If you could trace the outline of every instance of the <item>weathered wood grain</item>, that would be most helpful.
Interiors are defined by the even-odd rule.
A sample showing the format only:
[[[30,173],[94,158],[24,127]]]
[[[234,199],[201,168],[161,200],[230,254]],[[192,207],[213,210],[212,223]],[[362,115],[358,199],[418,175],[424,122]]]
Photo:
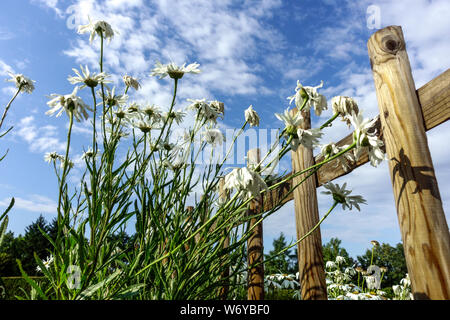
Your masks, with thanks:
[[[263,226],[262,222],[255,224],[260,218],[258,216],[250,219],[250,228],[256,225],[256,226],[253,230],[251,235],[247,242],[247,257],[250,268],[248,272],[248,291],[247,300],[264,300],[264,264],[262,263],[264,258],[263,235]],[[248,215],[252,216],[261,212],[262,202],[262,196],[250,202],[250,207],[248,211]],[[247,158],[249,163],[259,163],[261,160],[260,155],[260,151],[258,148],[249,150]],[[259,263],[258,265],[251,267],[253,265]]]
[[[225,179],[222,177],[219,182],[219,196],[222,201],[226,201],[229,200],[229,193],[225,188],[224,190]],[[228,295],[229,289],[229,285],[226,283],[219,289],[219,298],[223,300],[226,300]],[[225,283],[226,282],[228,282],[229,274],[229,270],[228,266],[226,266],[223,271],[221,275],[222,279],[225,279]],[[229,235],[225,234],[224,236],[226,237],[223,245],[224,249],[229,247],[230,241]],[[216,225],[215,223],[214,228],[215,230]]]
[[[443,209],[440,195],[425,131],[427,120],[429,128],[438,124],[437,110],[431,104],[436,105],[434,98],[445,96],[443,86],[435,83],[428,86],[437,88],[425,88],[426,95],[422,105],[431,117],[423,117],[421,106],[417,95],[401,26],[390,26],[378,31],[371,36],[368,42],[368,48],[380,112],[380,119],[389,162],[389,167],[408,271],[411,279],[412,291],[415,299],[450,299],[450,236]],[[440,95],[432,95],[433,91],[440,92]]]
[[[298,243],[298,256],[299,278],[302,300],[327,300],[327,288],[325,279],[324,264],[322,249],[322,241],[319,227],[312,234],[302,241]],[[319,215],[316,191],[316,179],[311,178],[307,179],[296,188],[293,193],[294,199],[297,239],[301,238],[311,230],[319,221]],[[300,145],[295,152],[291,151],[292,164],[293,172],[299,172],[315,164],[314,161],[313,150]],[[302,115],[304,120],[300,128],[305,129],[311,129],[310,115],[310,111],[302,111]],[[303,174],[292,179],[292,183],[295,185],[299,184],[308,174]],[[298,112],[296,108],[291,111],[294,113]]]

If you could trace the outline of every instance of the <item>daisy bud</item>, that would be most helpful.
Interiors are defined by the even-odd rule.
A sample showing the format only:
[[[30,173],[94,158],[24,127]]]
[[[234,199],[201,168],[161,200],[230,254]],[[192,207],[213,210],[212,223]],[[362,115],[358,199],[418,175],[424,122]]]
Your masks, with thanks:
[[[255,126],[259,126],[259,122],[260,120],[259,116],[253,108],[251,104],[248,109],[245,110],[245,119],[248,123],[249,121],[250,126],[254,127]]]
[[[372,239],[371,244],[375,247],[380,245],[378,241],[374,240],[373,241]]]

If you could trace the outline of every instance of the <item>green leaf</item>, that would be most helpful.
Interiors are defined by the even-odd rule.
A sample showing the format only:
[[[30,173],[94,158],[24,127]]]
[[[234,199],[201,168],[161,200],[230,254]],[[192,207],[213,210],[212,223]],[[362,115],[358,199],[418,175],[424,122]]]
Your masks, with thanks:
[[[19,269],[23,278],[34,288],[41,298],[45,300],[48,300],[47,296],[46,296],[37,283],[26,274],[22,267],[21,263],[19,259],[16,259],[16,261],[19,267]]]
[[[4,220],[3,219],[13,206],[15,202],[14,196],[11,200],[11,201],[8,207],[4,212],[0,218],[0,221]]]
[[[11,127],[5,132],[1,134],[0,133],[0,138],[2,138],[4,136],[13,129],[13,126]]]
[[[118,270],[112,274],[107,278],[101,281],[100,282],[89,287],[82,292],[80,294],[80,299],[83,300],[86,298],[89,298],[96,292],[104,286],[105,286],[115,278],[123,271],[120,270]]]
[[[1,245],[2,244],[8,223],[9,219],[6,215],[0,226],[0,247]]]
[[[1,161],[5,158],[9,151],[9,149],[7,149],[6,153],[0,158],[0,162]]]
[[[146,286],[144,285],[146,284],[134,284],[136,285],[132,285],[122,291],[118,293],[116,299],[124,299],[132,297],[138,294],[140,289]]]

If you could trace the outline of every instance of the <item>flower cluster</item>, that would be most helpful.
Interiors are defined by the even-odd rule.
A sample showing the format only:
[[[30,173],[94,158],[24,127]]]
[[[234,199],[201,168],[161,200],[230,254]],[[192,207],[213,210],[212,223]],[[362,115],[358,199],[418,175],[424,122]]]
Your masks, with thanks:
[[[361,112],[357,113],[353,110],[350,120],[355,129],[353,136],[356,143],[356,148],[354,152],[355,159],[357,160],[365,149],[368,149],[369,157],[370,162],[372,166],[376,167],[381,161],[385,159],[385,155],[381,149],[384,144],[378,137],[375,131],[370,131],[373,127],[377,119],[370,120],[366,118],[364,119]]]
[[[60,167],[63,168],[65,160],[65,158],[64,156],[59,154],[55,151],[53,152],[47,152],[44,156],[44,160],[49,163],[56,163],[56,161],[60,161]],[[67,162],[68,163],[68,167],[71,168],[75,165],[74,164],[69,158]]]
[[[325,266],[326,270],[326,279],[328,298],[331,300],[386,300],[386,292],[372,288],[368,285],[366,290],[358,284],[359,285],[352,284],[352,277],[364,271],[358,267],[344,267],[346,262],[345,258],[341,256],[337,256],[334,261],[327,261]]]
[[[219,117],[223,118],[224,114],[224,103],[217,101],[213,101],[207,102],[206,99],[188,99],[186,100],[192,103],[187,107],[187,110],[192,110],[197,112],[197,118],[204,121],[209,123],[216,124]]]
[[[275,116],[280,120],[284,122],[285,126],[283,133],[284,136],[290,139],[290,144],[293,151],[297,150],[299,145],[303,145],[303,146],[308,148],[312,148],[318,145],[320,139],[323,134],[320,129],[316,128],[310,129],[304,129],[298,128],[304,121],[303,117],[300,112],[294,112],[286,109],[284,113],[280,114],[276,113]]]
[[[405,278],[401,279],[399,285],[394,285],[392,288],[395,295],[394,300],[413,300],[413,296],[411,292],[411,283],[408,272],[405,277]]]
[[[304,129],[298,127],[302,125],[304,120],[300,111],[308,111],[313,107],[317,116],[321,115],[323,110],[327,110],[327,98],[318,92],[318,89],[323,87],[323,80],[318,86],[312,87],[304,86],[297,80],[296,94],[288,97],[290,104],[294,101],[297,109],[293,110],[286,109],[283,114],[274,114],[278,119],[284,122],[285,127],[283,131],[283,136],[289,140],[292,150],[296,151],[299,145],[309,148],[320,147],[322,155],[326,158],[331,157],[347,149],[349,145],[339,147],[332,143],[321,145],[319,141],[323,134],[321,129],[330,125],[335,118],[340,115],[345,122],[349,125],[353,125],[354,129],[354,145],[352,152],[346,152],[336,158],[336,166],[341,165],[345,171],[349,170],[352,164],[356,162],[360,157],[363,151],[367,150],[368,152],[371,165],[376,167],[381,161],[385,159],[385,155],[381,148],[385,144],[378,138],[376,130],[372,130],[377,119],[372,120],[363,118],[362,113],[359,109],[355,100],[346,96],[336,96],[331,99],[331,102],[334,115],[329,121],[320,128]]]
[[[264,280],[264,284],[265,292],[273,291],[277,289],[290,289],[297,290],[301,287],[298,281],[299,273],[294,274],[283,274],[281,273],[266,275]]]
[[[263,179],[260,174],[246,167],[232,169],[231,173],[227,174],[225,177],[224,189],[229,190],[235,189],[239,192],[242,198],[247,199],[245,198],[255,197],[259,196],[262,191],[267,189],[267,185]]]

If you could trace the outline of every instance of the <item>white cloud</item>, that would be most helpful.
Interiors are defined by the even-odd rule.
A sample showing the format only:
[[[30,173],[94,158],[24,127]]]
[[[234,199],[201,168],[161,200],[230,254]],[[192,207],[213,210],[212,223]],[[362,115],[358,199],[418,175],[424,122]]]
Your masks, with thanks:
[[[58,4],[59,0],[31,0],[32,3],[35,3],[42,6],[47,7],[53,10],[59,17],[63,17],[63,15],[62,11],[58,8]]]
[[[61,151],[65,151],[65,142],[61,141],[59,138],[57,127],[51,125],[37,126],[34,116],[28,116],[21,119],[18,124],[17,127],[13,132],[14,136],[18,136],[27,142],[29,146],[30,151],[34,152],[38,152],[45,153],[43,152]]]
[[[239,10],[232,10],[230,1],[213,2],[207,1],[156,1],[145,5],[140,1],[127,2],[128,10],[124,10],[123,1],[108,1],[102,5],[100,1],[80,0],[74,4],[78,16],[107,20],[119,33],[105,49],[105,61],[106,69],[121,74],[129,73],[144,79],[149,77],[150,70],[156,60],[166,63],[171,60],[179,64],[199,61],[203,74],[189,79],[190,89],[202,87],[207,89],[195,91],[210,97],[212,92],[247,95],[259,92],[271,92],[263,83],[263,79],[258,73],[262,68],[254,59],[264,46],[264,52],[273,51],[280,42],[280,35],[262,23],[261,17],[272,15],[270,10],[280,5],[280,1],[262,1],[256,10],[255,5],[246,4]],[[88,44],[87,37],[81,37],[72,48],[63,51],[67,55],[75,58],[77,63],[87,63],[97,65],[99,48],[97,43],[93,45]],[[163,82],[165,88],[168,82]]]
[[[14,197],[15,201],[14,205],[13,210],[20,209],[27,211],[35,212],[44,213],[56,214],[57,204],[55,201],[45,196],[33,194],[26,198],[18,197]],[[10,203],[11,199],[10,198],[6,198],[0,201],[0,207],[7,207]]]
[[[0,59],[0,75],[3,76],[9,75],[8,74],[8,72],[13,73],[14,73],[14,69],[9,65]]]

